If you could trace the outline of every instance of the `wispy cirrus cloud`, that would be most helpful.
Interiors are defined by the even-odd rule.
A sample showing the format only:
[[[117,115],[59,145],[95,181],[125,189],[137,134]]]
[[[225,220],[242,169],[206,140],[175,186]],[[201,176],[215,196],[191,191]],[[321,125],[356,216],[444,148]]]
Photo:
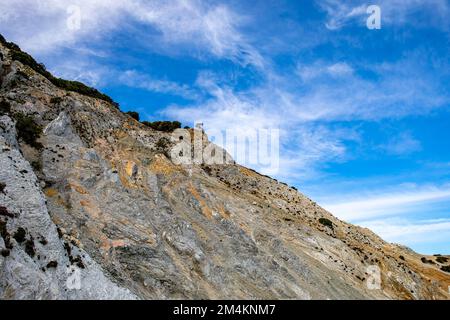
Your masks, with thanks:
[[[180,84],[174,81],[157,79],[150,77],[149,75],[140,73],[134,70],[127,70],[119,75],[117,79],[123,85],[131,87],[143,89],[154,92],[159,93],[163,93],[182,97],[186,99],[192,100],[196,100],[199,96],[197,92],[192,88],[185,84]]]
[[[328,77],[334,77],[339,78],[349,76],[353,74],[354,70],[348,63],[344,62],[339,62],[332,64],[328,64],[321,61],[317,61],[313,64],[297,64],[296,74],[305,82],[319,78]]]
[[[107,42],[106,37],[116,31],[129,28],[132,23],[150,27],[141,36],[151,41],[148,49],[160,50],[164,47],[169,51],[184,46],[186,53],[192,52],[192,49],[199,48],[192,53],[207,52],[212,56],[233,60],[244,65],[248,64],[261,68],[264,64],[264,60],[258,52],[239,29],[246,19],[224,4],[214,4],[196,0],[156,1],[130,0],[118,0],[114,1],[102,0],[74,0],[69,3],[55,0],[44,0],[40,1],[28,0],[15,1],[1,0],[0,26],[7,36],[22,44],[24,48],[34,53],[45,53],[66,47],[75,48],[94,42]],[[68,8],[78,7],[80,15],[80,29],[68,28],[68,20],[72,18],[73,12]],[[133,28],[133,32],[138,32],[139,28]]]
[[[419,27],[428,27],[433,26],[440,29],[449,30],[447,19],[450,9],[449,1],[443,0],[380,0],[375,3],[359,0],[342,1],[336,0],[325,0],[323,1],[317,1],[317,5],[327,14],[327,20],[324,25],[331,30],[337,30],[353,24],[364,26],[368,17],[367,8],[373,4],[378,5],[381,9],[383,25],[396,25],[403,26],[405,25]],[[433,15],[433,22],[428,18]]]
[[[448,241],[450,238],[450,219],[419,220],[396,218],[374,220],[361,222],[360,225],[370,229],[375,232],[387,241],[404,245],[415,248],[417,252],[424,254],[449,254]]]
[[[161,112],[165,115],[188,122],[201,121],[205,123],[206,129],[222,129],[245,130],[245,128],[281,128],[282,159],[277,177],[290,181],[309,178],[317,176],[320,167],[325,163],[343,161],[351,156],[347,143],[352,142],[360,143],[360,133],[347,125],[330,125],[334,123],[358,121],[378,121],[382,119],[400,118],[415,115],[426,114],[443,107],[450,101],[450,96],[443,91],[440,83],[430,81],[432,71],[422,67],[419,61],[421,54],[412,53],[409,57],[395,62],[370,66],[370,71],[377,75],[371,79],[360,76],[358,72],[359,66],[342,61],[326,62],[319,60],[311,64],[298,64],[293,73],[281,75],[273,70],[266,70],[266,75],[260,83],[246,90],[237,91],[225,81],[218,81],[219,76],[213,72],[202,72],[196,82],[200,91],[205,91],[206,100],[201,99],[187,106],[171,105]],[[421,150],[421,143],[407,132],[396,135],[373,151],[395,155],[405,155]]]
[[[355,221],[355,222],[368,220],[370,218],[377,218],[382,217],[416,213],[421,211],[425,207],[433,204],[445,202],[450,202],[450,185],[440,185],[442,186],[428,185],[419,186],[413,185],[403,185],[393,189],[379,192],[375,191],[369,192],[362,190],[358,190],[356,194],[339,195],[339,200],[334,199],[323,199],[322,205],[328,210],[339,217],[345,220]]]
[[[119,0],[74,0],[69,3],[56,0],[0,0],[0,27],[5,36],[47,63],[58,76],[78,80],[116,92],[121,86],[150,98],[154,108],[136,105],[137,98],[123,101],[151,119],[162,116],[186,122],[204,121],[207,133],[223,129],[230,129],[243,134],[254,129],[280,129],[281,145],[279,178],[305,189],[310,181],[316,181],[322,191],[330,178],[334,184],[328,192],[328,196],[346,188],[344,176],[353,174],[353,169],[345,162],[361,155],[358,148],[370,153],[369,157],[384,160],[385,168],[364,167],[364,159],[355,164],[357,191],[339,195],[343,202],[328,197],[326,201],[336,212],[361,223],[370,223],[380,231],[383,226],[376,221],[381,216],[393,226],[401,227],[399,216],[414,230],[420,230],[407,216],[408,212],[431,209],[447,200],[445,183],[412,187],[382,188],[387,185],[396,185],[408,180],[409,176],[389,169],[386,163],[393,159],[408,161],[425,153],[445,167],[446,157],[433,157],[434,150],[427,150],[430,146],[416,128],[382,124],[390,122],[403,123],[408,119],[428,116],[445,110],[450,104],[448,84],[450,77],[448,55],[441,35],[448,31],[449,2],[444,0],[382,0],[377,2],[382,11],[382,32],[366,33],[367,2],[356,0],[344,1],[330,0],[316,1],[314,5],[265,2],[178,0],[173,1]],[[81,28],[75,31],[67,27],[68,6],[78,6],[81,14]],[[391,175],[391,181],[375,181],[373,173]],[[370,183],[374,191],[365,192],[359,187]],[[435,226],[428,226],[423,235],[430,234]],[[398,234],[409,232],[403,228],[397,228]],[[427,28],[426,37],[419,28]],[[417,224],[431,224],[423,219]],[[178,104],[166,102],[173,98]]]
[[[389,154],[394,155],[407,155],[412,153],[417,152],[422,150],[422,146],[420,141],[414,138],[410,132],[403,132],[398,135],[391,138],[379,148],[385,151]]]

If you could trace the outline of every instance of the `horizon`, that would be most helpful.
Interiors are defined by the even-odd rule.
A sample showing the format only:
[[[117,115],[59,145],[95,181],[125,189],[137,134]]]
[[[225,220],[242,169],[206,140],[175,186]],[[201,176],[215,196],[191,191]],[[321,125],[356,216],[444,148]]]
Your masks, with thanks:
[[[340,219],[371,229],[385,240],[407,246],[422,254],[449,254],[450,224],[450,143],[448,139],[450,84],[450,27],[446,21],[450,8],[448,1],[379,1],[381,24],[372,29],[368,28],[368,5],[362,1],[340,2],[332,0],[296,3],[285,1],[271,4],[231,2],[178,1],[171,7],[158,2],[153,6],[139,0],[114,2],[77,0],[69,7],[50,0],[40,2],[23,1],[1,3],[0,33],[44,64],[55,76],[83,82],[106,93],[119,103],[122,111],[138,111],[143,121],[176,120],[191,126],[199,120],[205,124],[206,133],[216,130],[280,130],[279,168],[274,174],[258,164],[249,167],[292,185]]]

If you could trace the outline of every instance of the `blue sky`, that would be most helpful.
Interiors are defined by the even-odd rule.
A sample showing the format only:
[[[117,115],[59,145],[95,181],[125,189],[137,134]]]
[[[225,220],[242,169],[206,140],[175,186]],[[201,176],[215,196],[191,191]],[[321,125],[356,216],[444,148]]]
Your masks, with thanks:
[[[69,2],[52,0],[0,0],[0,33],[32,54],[58,76],[83,81],[100,89],[120,103],[122,109],[139,111],[143,120],[179,120],[191,127],[196,120],[204,121],[206,128],[274,128],[280,130],[280,167],[274,176],[297,187],[340,218],[372,229],[391,242],[403,243],[422,253],[450,253],[450,84],[450,2],[444,0],[318,1],[215,1],[73,0]],[[381,9],[381,30],[369,30],[366,25],[368,5],[378,5]],[[72,25],[79,12],[79,28]]]

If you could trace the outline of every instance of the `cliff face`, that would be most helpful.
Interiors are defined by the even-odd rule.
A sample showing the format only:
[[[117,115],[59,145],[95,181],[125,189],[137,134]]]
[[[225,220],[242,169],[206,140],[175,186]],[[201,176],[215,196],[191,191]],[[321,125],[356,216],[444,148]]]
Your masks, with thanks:
[[[420,255],[399,246],[388,244],[368,230],[340,221],[297,191],[283,184],[229,161],[225,165],[176,164],[169,158],[170,148],[175,142],[171,134],[155,131],[130,118],[108,102],[60,89],[30,67],[12,59],[10,49],[0,44],[0,100],[8,105],[0,118],[0,298],[107,299],[244,298],[291,299],[449,299],[450,274],[440,270],[440,263],[423,263]],[[44,129],[37,140],[31,142],[24,133],[16,131],[17,124],[25,116]],[[331,220],[331,225],[319,223],[320,218]],[[202,143],[203,148],[212,147],[206,139]],[[378,269],[381,282],[377,288]]]

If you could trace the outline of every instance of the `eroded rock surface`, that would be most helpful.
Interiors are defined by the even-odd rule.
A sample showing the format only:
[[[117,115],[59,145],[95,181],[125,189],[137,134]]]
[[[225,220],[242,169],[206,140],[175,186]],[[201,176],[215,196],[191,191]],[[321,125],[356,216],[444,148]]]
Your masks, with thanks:
[[[56,88],[49,81],[26,66],[10,59],[8,48],[0,46],[2,55],[0,99],[11,104],[11,113],[0,118],[0,182],[6,186],[0,194],[0,251],[0,298],[65,299],[135,299],[213,299],[449,299],[450,274],[440,270],[441,264],[422,263],[421,256],[402,247],[387,243],[368,230],[340,221],[293,188],[229,161],[227,165],[174,164],[170,159],[171,134],[152,130],[123,114],[109,103]],[[18,112],[28,115],[44,129],[38,140],[44,146],[38,150],[17,139],[13,117]],[[380,269],[380,288],[371,286],[373,267]],[[72,272],[80,273],[81,285],[74,289]],[[320,223],[321,218],[331,221],[331,227]],[[205,139],[202,143],[206,149],[210,143]]]

